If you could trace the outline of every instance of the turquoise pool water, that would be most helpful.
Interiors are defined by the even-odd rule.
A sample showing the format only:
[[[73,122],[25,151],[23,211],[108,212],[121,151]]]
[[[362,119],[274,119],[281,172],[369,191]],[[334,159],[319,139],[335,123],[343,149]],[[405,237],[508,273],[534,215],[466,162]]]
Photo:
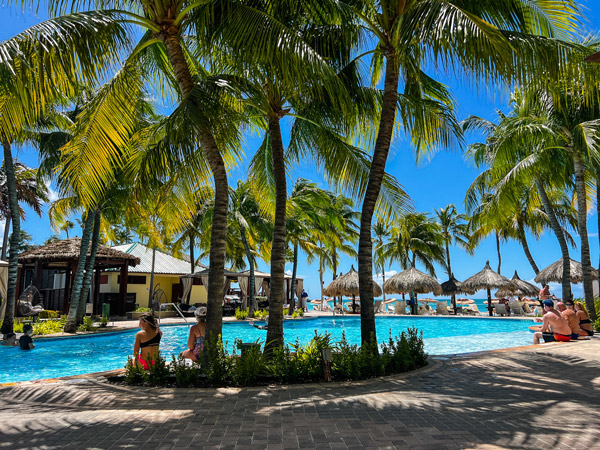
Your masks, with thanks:
[[[0,383],[50,378],[96,372],[122,368],[131,354],[136,330],[84,337],[49,339],[39,339],[35,341],[36,349],[24,352],[17,347],[0,346]],[[533,322],[526,320],[498,320],[481,318],[409,317],[376,317],[376,323],[379,343],[387,339],[391,330],[394,336],[411,326],[423,331],[426,350],[429,354],[443,355],[506,348],[531,344],[532,336],[528,328]],[[284,321],[285,341],[307,343],[314,335],[315,331],[331,333],[334,342],[339,341],[344,331],[350,343],[360,343],[360,317],[338,317]],[[188,325],[162,326],[163,334],[160,351],[169,358],[185,349],[188,333]],[[266,338],[266,331],[259,330],[246,323],[233,323],[223,324],[223,334],[229,348],[233,348],[235,339],[250,342]]]

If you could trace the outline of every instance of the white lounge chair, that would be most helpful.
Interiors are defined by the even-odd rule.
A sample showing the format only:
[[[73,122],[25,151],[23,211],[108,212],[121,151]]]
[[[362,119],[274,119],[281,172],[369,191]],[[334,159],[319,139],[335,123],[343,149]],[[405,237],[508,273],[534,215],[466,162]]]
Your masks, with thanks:
[[[481,312],[476,304],[470,304],[466,311],[469,313],[467,314],[476,315],[481,315]]]
[[[397,301],[395,305],[395,314],[402,315],[406,315],[406,301],[404,300],[400,300],[402,301]]]
[[[375,300],[374,305],[374,314],[382,313],[384,312],[382,306],[383,308],[382,300]]]
[[[504,304],[500,304],[500,303],[495,305],[496,314],[502,316],[507,315],[506,305]]]
[[[436,306],[437,314],[438,315],[449,315],[447,304],[445,301],[438,301]]]
[[[515,301],[516,302],[510,302],[509,305],[511,312],[514,316],[522,316],[525,314],[524,313],[523,309],[519,303]]]

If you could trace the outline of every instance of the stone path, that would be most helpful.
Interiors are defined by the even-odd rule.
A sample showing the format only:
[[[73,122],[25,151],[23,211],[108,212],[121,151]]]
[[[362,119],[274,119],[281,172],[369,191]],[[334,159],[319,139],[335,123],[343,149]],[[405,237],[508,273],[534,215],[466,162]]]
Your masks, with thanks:
[[[301,448],[328,449],[408,448],[413,449],[600,449],[600,339],[586,342],[541,346],[521,350],[435,360],[430,368],[408,375],[351,383],[318,384],[238,389],[180,389],[134,388],[112,385],[99,378],[82,379],[40,384],[30,383],[0,388],[0,449],[109,449],[132,448],[157,449],[198,448],[225,449],[268,449]]]

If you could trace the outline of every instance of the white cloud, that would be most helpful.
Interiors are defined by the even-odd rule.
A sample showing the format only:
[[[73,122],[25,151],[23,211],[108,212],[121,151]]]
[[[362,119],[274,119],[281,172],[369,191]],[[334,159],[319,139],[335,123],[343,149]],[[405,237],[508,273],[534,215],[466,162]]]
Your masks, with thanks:
[[[378,274],[380,273],[376,274],[375,274],[374,278],[373,278],[375,282],[379,284],[381,286],[383,283],[383,279],[382,274]],[[391,270],[389,271],[385,271],[385,276],[386,280],[398,273],[396,270]]]
[[[48,190],[48,195],[49,201],[50,203],[55,201],[59,199],[60,198],[57,191],[54,190],[51,185],[51,181],[47,180],[45,183]]]
[[[285,274],[291,276],[292,274],[292,270],[289,269],[285,271]]]

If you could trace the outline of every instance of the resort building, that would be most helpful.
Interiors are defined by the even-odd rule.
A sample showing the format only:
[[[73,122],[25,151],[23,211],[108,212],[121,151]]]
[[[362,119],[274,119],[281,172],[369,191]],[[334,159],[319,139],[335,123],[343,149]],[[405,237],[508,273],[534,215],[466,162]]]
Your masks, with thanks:
[[[153,255],[153,250],[138,242],[111,247],[116,250],[140,259],[140,263],[128,270],[126,312],[132,311],[139,307],[150,307],[149,302]],[[154,255],[154,288],[156,298],[160,297],[161,303],[171,303],[180,301],[184,295],[184,285],[181,279],[182,275],[190,274],[191,268],[191,261],[178,258],[157,249]],[[119,287],[122,275],[116,271],[105,271],[100,278],[100,297],[103,302],[112,303],[119,294]],[[207,298],[207,292],[203,284],[202,278],[193,278],[189,302],[190,304],[205,303]],[[201,264],[194,266],[194,272],[206,269],[206,265]]]

